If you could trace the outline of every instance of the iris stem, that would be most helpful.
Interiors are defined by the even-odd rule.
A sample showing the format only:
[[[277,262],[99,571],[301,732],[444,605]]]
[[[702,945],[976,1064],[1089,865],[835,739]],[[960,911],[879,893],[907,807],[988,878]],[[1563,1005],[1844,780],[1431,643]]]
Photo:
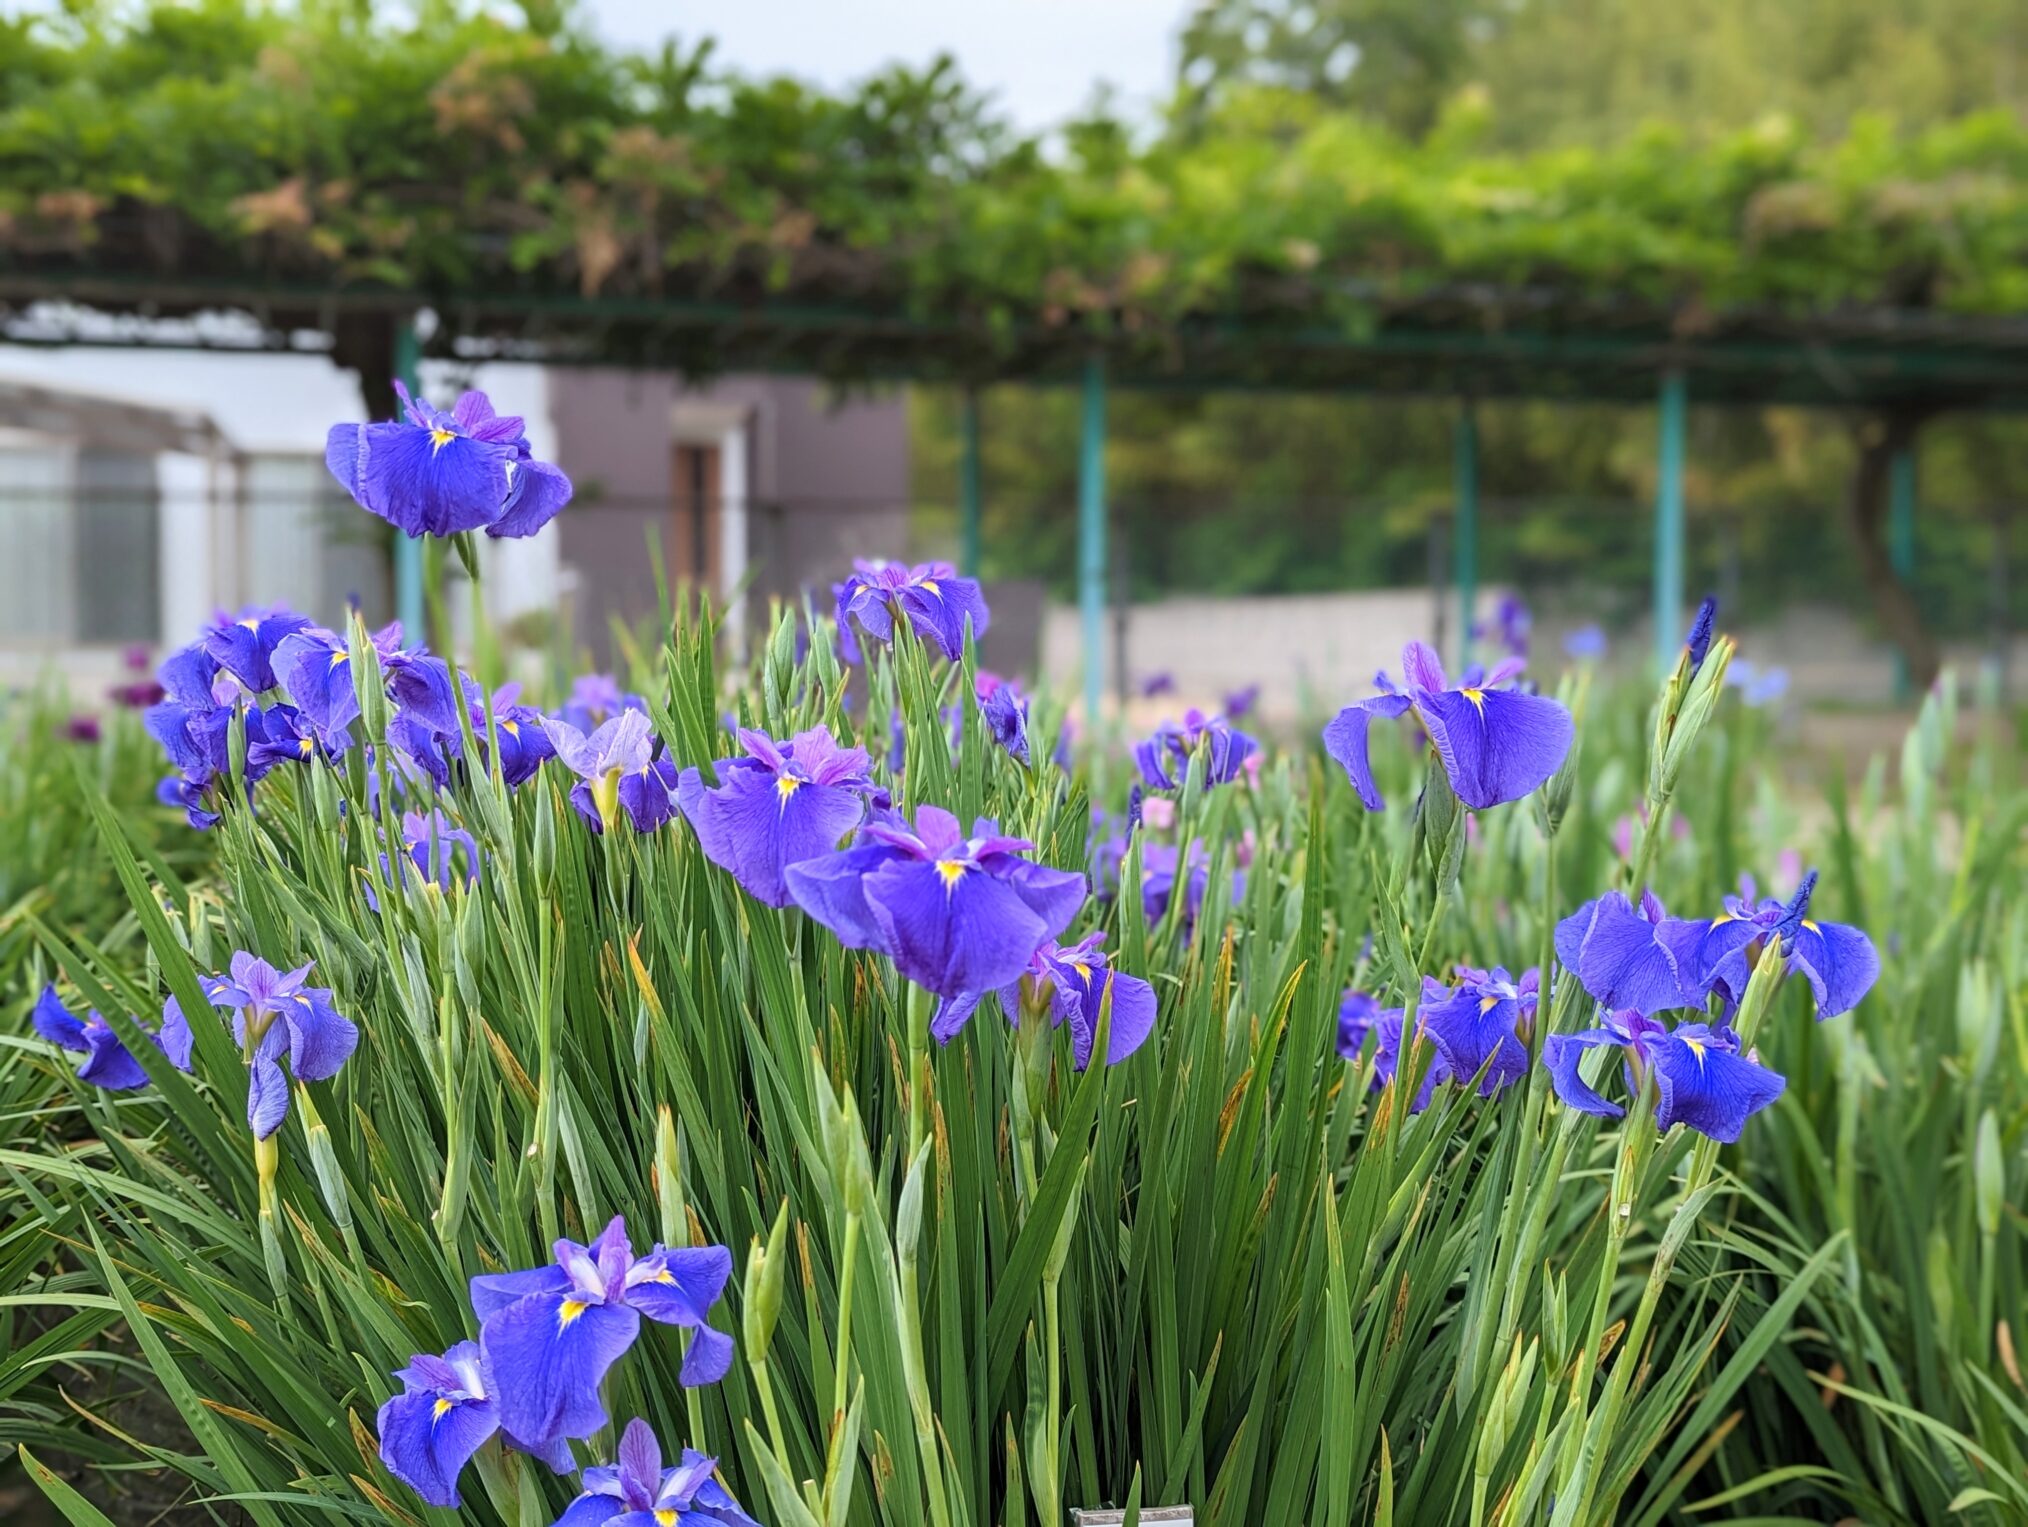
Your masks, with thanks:
[[[930,1012],[930,992],[912,984],[907,988],[907,1051],[909,1070],[907,1093],[909,1125],[908,1160],[913,1161],[927,1135],[927,1081],[930,1069],[929,1042]]]
[[[1658,844],[1665,828],[1672,797],[1665,795],[1648,798],[1648,819],[1634,865],[1627,892],[1630,902],[1638,903],[1646,886]]]
[[[839,1287],[839,1316],[834,1365],[831,1430],[827,1448],[824,1493],[827,1512],[833,1497],[840,1465],[849,1382],[851,1346],[852,1304],[860,1227],[858,1210],[848,1210],[846,1217]]]

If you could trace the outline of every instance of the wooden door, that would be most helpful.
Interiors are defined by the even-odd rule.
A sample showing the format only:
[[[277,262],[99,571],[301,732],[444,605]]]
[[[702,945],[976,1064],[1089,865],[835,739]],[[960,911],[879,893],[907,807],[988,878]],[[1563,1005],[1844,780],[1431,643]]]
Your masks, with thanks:
[[[721,582],[723,514],[720,449],[715,445],[676,444],[672,452],[672,490],[674,541],[671,565],[678,580],[717,591]]]

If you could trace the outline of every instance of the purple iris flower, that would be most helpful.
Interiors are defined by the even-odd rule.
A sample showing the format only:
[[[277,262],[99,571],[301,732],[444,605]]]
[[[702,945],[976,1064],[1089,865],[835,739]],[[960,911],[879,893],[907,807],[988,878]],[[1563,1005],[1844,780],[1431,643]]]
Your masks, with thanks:
[[[1608,645],[1606,637],[1601,627],[1594,622],[1578,628],[1568,633],[1563,640],[1563,650],[1572,660],[1587,661],[1602,658],[1606,653]]]
[[[1690,672],[1695,675],[1707,655],[1714,633],[1717,604],[1716,597],[1707,595],[1701,602],[1686,642],[1688,651]]]
[[[62,1004],[53,985],[45,987],[32,1012],[35,1031],[49,1043],[87,1056],[76,1073],[80,1079],[108,1090],[130,1090],[147,1084],[147,1073],[117,1033],[97,1010],[91,1010],[81,1021]],[[148,1037],[177,1070],[190,1071],[193,1036],[180,1011],[166,1012],[159,1029]]]
[[[658,1246],[641,1259],[633,1257],[622,1217],[615,1216],[589,1247],[563,1238],[554,1244],[555,1262],[530,1270],[472,1278],[471,1300],[481,1324],[480,1348],[497,1385],[496,1402],[502,1428],[534,1448],[548,1448],[559,1438],[587,1437],[607,1423],[599,1388],[606,1373],[637,1339],[642,1317],[694,1331],[679,1377],[688,1388],[716,1383],[727,1373],[733,1354],[733,1338],[707,1325],[707,1311],[719,1299],[732,1268],[732,1254],[723,1246],[672,1249]]]
[[[394,761],[408,769],[411,776],[427,776],[440,791],[449,787],[453,765],[462,757],[462,739],[456,732],[436,732],[412,713],[397,712],[389,719],[387,736],[397,756]]]
[[[496,689],[488,702],[471,706],[471,723],[482,753],[490,746],[492,733],[497,731],[502,781],[509,788],[515,788],[534,776],[543,761],[556,755],[544,725],[545,717],[535,707],[519,704],[520,684],[509,683]]]
[[[1643,1074],[1652,1069],[1657,1085],[1656,1124],[1664,1132],[1679,1123],[1726,1144],[1738,1140],[1747,1118],[1779,1097],[1787,1085],[1783,1077],[1738,1052],[1737,1037],[1729,1029],[1698,1022],[1680,1023],[1672,1030],[1656,1018],[1629,1011],[1612,1015],[1602,1027],[1545,1037],[1542,1057],[1558,1096],[1573,1109],[1604,1117],[1622,1117],[1624,1109],[1606,1099],[1583,1080],[1579,1064],[1586,1050],[1596,1047],[1617,1047],[1625,1051],[1628,1091],[1637,1091]]]
[[[1413,708],[1435,747],[1455,793],[1468,806],[1478,809],[1521,799],[1554,774],[1567,753],[1575,733],[1569,711],[1552,699],[1496,687],[1519,672],[1519,664],[1511,659],[1482,679],[1469,670],[1460,688],[1450,688],[1437,653],[1421,642],[1410,642],[1402,654],[1408,690],[1399,693],[1383,683],[1384,693],[1344,708],[1322,731],[1326,750],[1343,768],[1367,809],[1380,810],[1383,804],[1368,759],[1368,728],[1375,717],[1394,718]]]
[[[948,999],[994,991],[1020,978],[1038,949],[1062,932],[1086,900],[1085,876],[1032,863],[1033,843],[999,835],[997,823],[981,818],[966,839],[955,816],[933,805],[918,807],[914,831],[898,816],[864,825],[849,849],[787,867],[787,886],[799,905],[850,948],[873,948],[891,957],[902,976]]]
[[[1144,914],[1150,925],[1159,923],[1166,913],[1181,873],[1184,890],[1184,925],[1187,931],[1195,928],[1209,882],[1208,853],[1202,840],[1194,840],[1182,855],[1174,845],[1150,842],[1142,847],[1142,898]],[[1246,878],[1242,871],[1235,871],[1232,878],[1232,894],[1235,904],[1243,896]]]
[[[1356,1059],[1367,1035],[1371,1032],[1385,1011],[1377,998],[1366,992],[1348,987],[1341,995],[1337,1047],[1339,1055],[1348,1061]]]
[[[1528,654],[1533,619],[1527,605],[1516,595],[1506,594],[1498,601],[1491,621],[1475,622],[1470,630],[1474,640],[1481,640],[1496,634],[1502,646],[1510,656],[1525,658]]]
[[[846,662],[855,664],[862,660],[857,638],[861,633],[884,645],[892,642],[894,616],[903,615],[920,636],[933,643],[953,662],[961,656],[967,620],[976,639],[985,636],[990,616],[977,581],[962,577],[948,563],[932,562],[914,566],[882,560],[855,560],[853,573],[834,588],[840,648]]]
[[[1747,659],[1735,659],[1726,673],[1727,686],[1740,689],[1742,702],[1750,708],[1764,708],[1780,700],[1787,692],[1789,685],[1789,672],[1783,667],[1763,668]]]
[[[66,740],[83,744],[95,744],[102,740],[102,729],[98,718],[89,714],[79,713],[68,718],[63,729]]]
[[[1369,1033],[1375,1037],[1375,1060],[1370,1089],[1377,1091],[1392,1082],[1400,1066],[1405,1013],[1403,1008],[1382,1008],[1374,996],[1349,988],[1342,994],[1339,1018],[1338,1054],[1345,1060],[1355,1062]],[[1432,1056],[1409,1111],[1416,1114],[1428,1107],[1437,1087],[1452,1076],[1440,1052]],[[1448,993],[1439,983],[1425,979],[1426,1000],[1439,1000]]]
[[[161,805],[183,810],[188,824],[195,830],[206,831],[216,826],[221,819],[221,813],[211,809],[207,781],[199,782],[186,775],[172,774],[161,779],[156,786],[155,797]]]
[[[1724,998],[1728,1014],[1739,1002],[1766,938],[1780,933],[1785,914],[1805,905],[1816,878],[1813,873],[1788,907],[1774,898],[1757,899],[1753,877],[1742,875],[1740,895],[1725,898],[1723,912],[1702,928],[1696,956],[1701,981]],[[1879,956],[1867,933],[1850,925],[1814,921],[1796,912],[1792,936],[1786,941],[1792,970],[1800,970],[1810,985],[1819,1021],[1856,1008],[1878,978]]]
[[[862,750],[841,748],[821,725],[780,744],[757,731],[741,729],[737,737],[747,757],[718,760],[714,767],[720,784],[707,789],[697,768],[681,771],[676,797],[708,860],[729,872],[748,893],[771,907],[787,907],[793,901],[785,875],[787,866],[836,851],[840,839],[861,821],[870,784],[868,755]]]
[[[160,702],[166,697],[166,689],[153,678],[142,677],[111,687],[107,695],[116,703],[125,708],[141,710]],[[122,666],[130,673],[146,676],[151,668],[151,649],[146,643],[131,643],[122,650]]]
[[[380,1407],[376,1422],[380,1456],[390,1473],[410,1486],[428,1504],[456,1509],[461,1503],[456,1480],[467,1461],[502,1428],[490,1378],[478,1344],[464,1340],[441,1355],[415,1354],[409,1365],[395,1374],[405,1387]],[[557,1473],[568,1473],[575,1464],[566,1440],[560,1439],[538,1455]]]
[[[267,707],[249,707],[246,719],[246,778],[251,783],[259,780],[278,765],[302,763],[315,759],[327,761],[336,756],[307,718],[294,706],[278,703]]]
[[[455,683],[448,661],[419,649],[405,649],[388,654],[383,660],[388,696],[398,710],[435,733],[455,735],[459,732],[458,710],[461,692],[466,706],[484,703],[484,693],[469,675],[458,674]]]
[[[145,679],[109,687],[107,695],[116,704],[128,709],[143,710],[161,702],[165,697],[166,691],[157,680]]]
[[[1108,955],[1099,947],[1106,935],[1096,931],[1073,946],[1060,947],[1052,941],[1036,950],[1023,977],[998,988],[998,1000],[1009,1021],[1019,1024],[1025,998],[1031,1007],[1046,1001],[1053,1026],[1070,1026],[1076,1069],[1083,1071],[1091,1061],[1101,1009],[1109,992],[1112,1004],[1106,1064],[1119,1064],[1138,1049],[1152,1033],[1159,1006],[1152,986],[1146,980],[1112,970]],[[954,1038],[971,1017],[984,994],[969,994],[944,1001],[932,1023],[932,1031],[941,1043]]]
[[[198,642],[166,658],[158,674],[166,697],[144,714],[144,726],[163,748],[171,763],[201,788],[213,774],[225,773],[229,767],[227,736],[231,704],[219,701],[213,693],[222,676],[219,665]],[[236,682],[227,677],[224,682],[236,688]]]
[[[1231,727],[1222,717],[1209,717],[1194,708],[1187,711],[1182,723],[1164,722],[1133,750],[1142,781],[1151,789],[1173,790],[1182,788],[1191,757],[1201,745],[1206,749],[1205,784],[1210,787],[1236,780],[1246,762],[1258,749],[1254,738]]]
[[[1144,840],[1141,849],[1141,889],[1144,917],[1151,927],[1159,923],[1166,913],[1176,888],[1180,872],[1184,888],[1184,929],[1194,929],[1210,879],[1208,855],[1202,840],[1193,840],[1186,855],[1171,844]],[[1130,837],[1121,835],[1099,839],[1093,851],[1094,873],[1103,897],[1114,895]],[[1233,898],[1236,903],[1244,894],[1245,874],[1237,870],[1233,876]],[[1143,811],[1152,812],[1156,806],[1174,806],[1157,798],[1143,803]]]
[[[336,1011],[331,989],[306,987],[309,963],[285,974],[252,954],[237,951],[231,958],[228,975],[205,979],[205,994],[214,1007],[233,1010],[233,1037],[252,1057],[247,1119],[257,1138],[266,1139],[278,1130],[288,1110],[288,1082],[279,1063],[286,1052],[289,1074],[302,1083],[334,1077],[358,1044],[358,1028]],[[172,1009],[182,1018],[174,997],[165,1008],[164,1022],[167,1027]]]
[[[1261,692],[1261,685],[1256,682],[1229,693],[1223,699],[1223,713],[1228,721],[1237,720],[1252,712],[1257,706]]]
[[[645,1421],[637,1418],[629,1422],[621,1438],[616,1465],[587,1467],[582,1476],[584,1489],[552,1527],[688,1527],[760,1527],[713,1477],[717,1462],[712,1457],[686,1447],[678,1465],[663,1470],[659,1444]]]
[[[1174,692],[1176,688],[1174,676],[1165,670],[1148,675],[1141,680],[1138,686],[1138,692],[1142,698],[1154,698]]]
[[[434,409],[395,383],[406,419],[366,425],[343,423],[330,428],[325,463],[338,482],[364,508],[413,537],[429,534],[444,536],[483,528],[494,537],[524,537],[534,534],[568,502],[572,489],[568,478],[554,466],[532,460],[522,418],[497,415],[483,392],[465,392],[449,412]]]
[[[1612,1012],[1629,1008],[1648,1016],[1665,1009],[1702,1007],[1708,987],[1698,979],[1698,951],[1707,926],[1702,922],[1668,917],[1653,892],[1644,892],[1637,906],[1617,891],[1584,904],[1556,926],[1555,945],[1558,958],[1595,1000]]]
[[[983,718],[994,741],[1025,768],[1032,762],[1027,730],[1029,705],[1014,684],[982,669],[976,677],[976,692]]]
[[[671,760],[653,758],[656,743],[647,714],[625,709],[587,736],[564,721],[546,717],[541,723],[558,759],[581,778],[569,797],[574,807],[600,832],[618,820],[622,809],[637,833],[652,833],[677,814],[678,771]]]
[[[457,882],[470,886],[479,880],[481,854],[476,841],[470,832],[459,827],[441,810],[426,813],[405,811],[402,821],[404,859],[422,875],[425,882],[447,889]]]
[[[1460,983],[1454,991],[1427,982],[1418,1020],[1451,1078],[1466,1085],[1485,1071],[1477,1086],[1481,1097],[1489,1097],[1526,1074],[1529,1057],[1526,1035],[1535,1018],[1538,1000],[1539,972],[1530,968],[1517,981],[1502,967],[1487,971],[1459,965],[1456,970]]]
[[[277,676],[271,661],[280,643],[288,636],[312,627],[308,618],[279,606],[269,607],[249,607],[230,620],[222,616],[204,630],[201,640],[204,652],[241,682],[249,693],[259,695],[277,686]]]
[[[651,834],[679,815],[679,772],[673,760],[661,757],[618,778],[615,803],[637,834]],[[593,783],[581,782],[571,788],[570,802],[595,833],[602,836],[605,830]]]
[[[588,673],[574,679],[569,700],[556,714],[556,718],[587,734],[625,710],[646,711],[646,703],[642,696],[623,691],[612,674]]]
[[[361,714],[345,638],[328,629],[312,626],[285,636],[274,650],[273,667],[292,700],[331,749],[340,753],[350,745],[349,726]],[[372,634],[371,640],[385,671],[390,664],[399,667],[408,656],[402,652],[403,627],[397,621]]]

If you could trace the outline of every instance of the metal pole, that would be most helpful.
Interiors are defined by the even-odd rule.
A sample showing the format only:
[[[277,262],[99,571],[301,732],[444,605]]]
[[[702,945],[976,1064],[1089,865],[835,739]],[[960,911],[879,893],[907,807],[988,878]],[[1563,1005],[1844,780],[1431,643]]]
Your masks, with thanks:
[[[1454,431],[1455,540],[1453,554],[1460,623],[1458,658],[1460,670],[1471,661],[1472,637],[1478,578],[1478,511],[1479,507],[1478,440],[1476,417],[1471,402],[1462,403]]]
[[[422,640],[425,634],[423,559],[423,542],[395,529],[393,554],[396,615],[409,642]],[[419,343],[411,316],[399,320],[395,335],[394,374],[416,398],[421,396]]]
[[[1915,565],[1916,501],[1916,462],[1913,447],[1905,444],[1891,456],[1889,475],[1889,556],[1895,575],[1912,596]],[[1894,657],[1894,696],[1898,703],[1909,698],[1910,680],[1906,655],[1897,647]]]
[[[982,477],[978,391],[969,387],[964,390],[961,406],[961,452],[959,482],[960,504],[960,571],[968,577],[978,578],[981,559]]]
[[[1087,359],[1083,378],[1079,484],[1079,582],[1086,727],[1096,732],[1103,693],[1104,608],[1106,597],[1105,560],[1106,507],[1104,465],[1106,397],[1103,359],[1095,355]]]
[[[1685,513],[1683,483],[1687,405],[1687,388],[1683,372],[1674,369],[1663,374],[1660,392],[1660,426],[1653,571],[1653,614],[1655,651],[1659,670],[1666,673],[1674,662],[1681,639],[1684,574]]]

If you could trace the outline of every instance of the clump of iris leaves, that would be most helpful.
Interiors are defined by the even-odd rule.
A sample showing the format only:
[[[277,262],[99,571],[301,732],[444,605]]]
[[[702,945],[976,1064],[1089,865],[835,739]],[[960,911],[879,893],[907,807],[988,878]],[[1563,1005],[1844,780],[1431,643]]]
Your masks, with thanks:
[[[0,925],[11,1035],[45,979],[107,1015],[207,1012],[200,981],[245,949],[334,989],[359,1043],[336,1078],[300,1086],[259,1170],[245,1129],[245,1068],[218,1027],[186,1076],[153,1059],[150,1088],[101,1092],[33,1038],[0,1044],[0,1435],[70,1521],[95,1524],[135,1490],[259,1524],[446,1520],[386,1472],[373,1424],[401,1366],[474,1337],[471,1278],[536,1267],[623,1215],[637,1246],[730,1246],[737,1266],[710,1318],[738,1347],[722,1383],[679,1384],[688,1337],[649,1324],[603,1386],[610,1427],[577,1443],[577,1464],[611,1462],[627,1418],[644,1418],[668,1459],[696,1447],[752,1515],[776,1524],[1052,1524],[1071,1506],[1193,1504],[1201,1523],[2019,1520],[2028,1509],[2028,1402],[2020,1367],[2028,1076],[2021,770],[1990,697],[1966,716],[1949,681],[1929,697],[1897,760],[1785,784],[1770,718],[1724,698],[1660,802],[1654,688],[1536,674],[1578,717],[1578,743],[1554,811],[1538,796],[1444,827],[1416,811],[1426,762],[1407,723],[1374,728],[1371,764],[1388,809],[1366,811],[1308,726],[1269,748],[1258,778],[1206,789],[1201,760],[1076,931],[1103,926],[1116,967],[1151,981],[1160,1005],[1153,1036],[1122,1064],[1075,1070],[1067,1032],[1008,1026],[990,1002],[953,1043],[915,1054],[924,1001],[879,953],[847,950],[799,911],[768,908],[708,862],[680,818],[649,833],[591,831],[554,767],[514,790],[470,768],[428,802],[370,789],[364,766],[275,771],[192,852],[135,782],[129,718],[95,747],[65,743],[47,702],[16,707],[0,762],[7,842],[109,870],[118,892],[55,906],[26,889]],[[1823,868],[1813,915],[1865,925],[1882,951],[1882,977],[1856,1011],[1820,1025],[1801,979],[1778,990],[1754,1041],[1789,1084],[1729,1148],[1559,1105],[1540,1066],[1494,1098],[1446,1085],[1423,1111],[1338,1050],[1340,992],[1355,986],[1398,1006],[1425,974],[1540,964],[1559,918],[1633,877],[1615,833],[1671,908],[1716,908],[1744,871],[1775,881],[1786,849]],[[1086,736],[1067,775],[1037,746],[1025,767],[992,741],[972,695],[975,659],[948,662],[904,630],[846,680],[823,619],[786,611],[744,671],[727,671],[710,613],[667,599],[661,644],[627,642],[623,687],[643,695],[670,759],[687,767],[732,755],[731,721],[783,738],[817,724],[866,747],[895,803],[995,818],[1051,865],[1082,870],[1130,784],[1122,738]],[[546,1527],[583,1485],[491,1443],[464,1482],[461,1520]],[[390,879],[404,809],[437,807],[478,847],[480,880]],[[1203,890],[1146,917],[1135,853],[1202,842]],[[176,1421],[120,1427],[132,1391],[165,1399]],[[1033,698],[1030,735],[1053,739],[1064,708],[1048,691]]]

